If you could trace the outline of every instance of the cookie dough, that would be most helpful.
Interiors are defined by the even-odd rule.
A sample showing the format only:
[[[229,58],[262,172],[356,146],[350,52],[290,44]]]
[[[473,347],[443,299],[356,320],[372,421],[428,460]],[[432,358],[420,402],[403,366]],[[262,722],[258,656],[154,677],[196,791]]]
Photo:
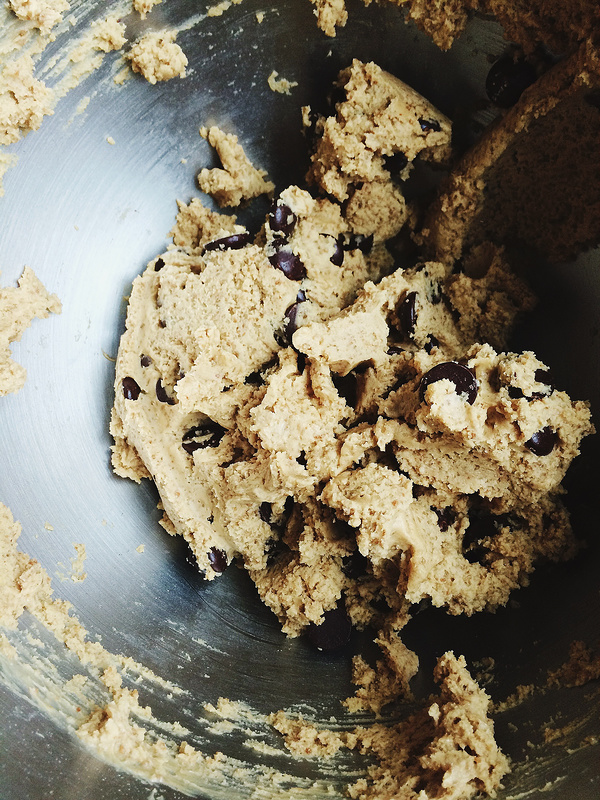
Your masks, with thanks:
[[[297,755],[328,757],[344,746],[375,758],[376,765],[369,767],[368,776],[349,787],[349,796],[363,800],[417,800],[422,797],[442,797],[454,800],[494,793],[509,768],[508,761],[495,742],[492,723],[488,716],[490,699],[471,677],[467,670],[464,658],[447,651],[438,661],[434,674],[440,688],[440,694],[431,698],[425,708],[398,724],[390,726],[379,724],[346,732],[319,730],[301,720],[291,719],[281,712],[270,717],[273,725],[284,735],[288,748]]]
[[[242,559],[263,598],[290,636],[319,623],[341,601],[356,626],[403,624],[407,606],[426,598],[453,613],[471,613],[505,604],[513,588],[525,584],[538,558],[561,559],[575,552],[567,514],[560,500],[561,482],[583,436],[592,431],[588,406],[553,388],[546,366],[531,353],[503,352],[507,334],[516,316],[533,305],[533,298],[493,245],[481,245],[468,264],[479,277],[450,272],[438,261],[395,270],[383,242],[389,234],[383,222],[366,237],[336,203],[292,186],[280,194],[258,238],[195,202],[181,208],[174,236],[178,246],[152,261],[132,289],[127,324],[118,354],[112,424],[115,470],[132,478],[153,477],[161,496],[167,530],[184,536],[209,580],[224,570],[232,558]],[[448,147],[449,123],[423,99],[373,66],[356,63],[340,77],[348,96],[341,118],[358,117],[372,144],[360,170],[345,170],[342,152],[317,148],[309,176],[325,187],[338,186],[343,197],[356,185],[389,185],[379,154],[385,137],[377,138],[382,103],[375,100],[369,117],[358,103],[368,73],[388,108],[414,109],[407,125],[401,116],[393,145],[410,159],[426,147],[426,133],[418,120],[424,113],[441,149]]]
[[[267,173],[263,170],[255,168],[246,155],[236,136],[222,131],[216,125],[208,128],[202,127],[199,132],[216,150],[223,168],[208,169],[203,167],[198,176],[198,183],[201,190],[214,198],[220,207],[237,206],[242,202],[264,194],[271,194],[275,187],[271,181],[265,180]]]
[[[164,31],[162,32],[151,32],[141,37],[132,47],[127,56],[130,61],[132,70],[142,75],[149,83],[154,84],[160,81],[166,81],[176,77],[184,78],[186,74],[187,58],[181,47],[175,42],[177,31]]]
[[[438,47],[447,51],[464,30],[470,15],[476,12],[493,15],[504,28],[507,38],[519,44],[528,52],[533,52],[541,41],[554,52],[562,53],[571,49],[594,31],[597,26],[597,3],[593,0],[518,0],[459,0],[449,3],[444,0],[388,0],[393,4],[400,6],[417,26],[431,37]],[[329,36],[335,36],[337,26],[344,26],[348,17],[344,0],[310,0],[314,4],[319,27]],[[373,0],[362,0],[368,6]]]
[[[57,296],[48,292],[30,268],[26,266],[16,288],[9,287],[0,289],[0,396],[17,391],[24,385],[26,378],[26,370],[12,359],[10,353],[10,343],[20,340],[23,333],[29,326],[34,317],[45,318],[51,313],[61,313],[61,303]]]
[[[600,59],[597,42],[592,38],[583,42],[576,52],[556,65],[524,92],[515,106],[495,124],[488,128],[447,177],[437,198],[428,210],[422,233],[426,252],[431,257],[450,262],[463,256],[471,246],[487,239],[500,243],[532,247],[553,262],[569,260],[600,241],[600,162],[596,155],[600,132]],[[567,200],[564,188],[565,174],[572,189]]]
[[[135,11],[139,13],[141,18],[144,19],[147,15],[154,7],[162,2],[162,0],[133,0],[133,7]]]
[[[208,580],[222,573],[234,559],[244,565],[262,598],[290,637],[305,633],[319,648],[343,629],[373,627],[382,656],[373,668],[359,656],[352,663],[356,695],[345,702],[350,711],[380,711],[388,702],[411,696],[410,681],[418,670],[418,657],[403,644],[400,633],[422,601],[465,615],[506,605],[512,591],[526,583],[539,560],[566,560],[577,551],[560,485],[583,437],[593,431],[587,402],[574,401],[553,385],[548,368],[531,352],[512,352],[508,341],[514,322],[536,302],[501,247],[486,240],[472,246],[455,269],[437,258],[398,268],[387,245],[412,224],[401,186],[417,156],[445,164],[450,154],[451,125],[429,102],[376,66],[356,61],[338,77],[344,95],[329,118],[303,114],[318,137],[307,178],[317,191],[291,186],[278,194],[260,232],[254,237],[231,216],[211,211],[197,198],[180,205],[171,248],[152,261],[134,283],[116,365],[115,400],[111,421],[114,471],[135,480],[151,477],[159,490],[165,530],[184,537]],[[285,715],[274,715],[273,724],[287,735],[292,750],[327,756],[344,745],[375,756],[370,778],[350,788],[351,797],[417,797],[423,791],[452,799],[495,790],[509,765],[494,741],[486,696],[469,677],[463,659],[446,653],[436,668],[443,692],[403,727],[376,726],[344,735],[289,724]]]
[[[9,6],[17,16],[21,19],[32,21],[39,29],[42,34],[48,34],[55,25],[62,20],[63,13],[70,8],[68,0],[9,0]]]
[[[15,142],[31,130],[37,130],[41,125],[43,117],[53,113],[53,92],[41,81],[34,77],[34,60],[28,55],[22,55],[6,63],[0,74],[0,145],[7,145]]]

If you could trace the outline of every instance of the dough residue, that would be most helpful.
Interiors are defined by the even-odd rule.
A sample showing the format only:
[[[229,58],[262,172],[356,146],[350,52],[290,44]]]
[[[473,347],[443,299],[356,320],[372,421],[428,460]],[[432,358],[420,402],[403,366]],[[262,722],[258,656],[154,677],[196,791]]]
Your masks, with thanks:
[[[149,83],[154,84],[160,81],[166,81],[176,77],[184,78],[186,74],[187,58],[181,47],[175,41],[176,31],[151,32],[140,38],[132,47],[127,56],[130,61],[133,71],[141,74]]]
[[[20,340],[23,333],[30,325],[34,317],[45,318],[51,313],[60,313],[62,308],[60,301],[55,294],[50,294],[36,276],[31,268],[26,266],[16,288],[8,287],[0,289],[0,395],[16,392],[24,385],[26,378],[26,370],[11,358],[10,343]]]
[[[39,128],[45,115],[53,114],[54,92],[42,82],[34,77],[34,62],[30,55],[22,55],[5,64],[0,74],[0,144],[4,145],[14,143],[29,132]]]
[[[212,196],[220,206],[236,206],[245,201],[263,194],[271,194],[275,187],[271,181],[265,180],[267,173],[263,170],[255,168],[245,153],[235,134],[227,134],[214,125],[208,129],[203,126],[199,133],[216,149],[223,168],[208,169],[203,167],[198,176],[198,184],[202,191]]]

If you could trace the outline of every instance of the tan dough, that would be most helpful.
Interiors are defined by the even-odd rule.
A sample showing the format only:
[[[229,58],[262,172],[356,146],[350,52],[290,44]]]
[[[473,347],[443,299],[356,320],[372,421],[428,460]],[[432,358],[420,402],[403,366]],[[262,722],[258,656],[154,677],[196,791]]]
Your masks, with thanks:
[[[209,169],[203,168],[198,176],[198,183],[201,190],[214,197],[219,206],[237,206],[243,201],[256,197],[262,194],[271,194],[274,189],[274,183],[265,180],[266,172],[254,167],[246,155],[236,136],[232,134],[226,134],[214,125],[209,129],[201,128],[200,133],[215,148],[222,163],[222,168]]]
[[[16,392],[24,385],[26,378],[26,370],[10,358],[10,342],[19,341],[23,333],[31,323],[34,317],[45,318],[51,313],[60,313],[62,306],[57,296],[48,292],[29,267],[25,268],[16,288],[11,287],[0,289],[0,395]]]
[[[41,81],[34,77],[34,63],[30,56],[22,55],[7,63],[0,74],[0,144],[6,145],[15,142],[31,130],[37,130],[40,126],[44,116],[53,113],[53,92]]]
[[[175,42],[176,34],[175,30],[149,33],[140,38],[132,47],[128,55],[133,71],[141,74],[149,83],[154,84],[160,81],[166,81],[176,77],[184,78],[186,74],[187,58],[181,47]]]
[[[48,34],[54,25],[61,21],[63,12],[70,8],[68,0],[9,0],[10,7],[19,18],[32,21],[40,30],[44,34]]]

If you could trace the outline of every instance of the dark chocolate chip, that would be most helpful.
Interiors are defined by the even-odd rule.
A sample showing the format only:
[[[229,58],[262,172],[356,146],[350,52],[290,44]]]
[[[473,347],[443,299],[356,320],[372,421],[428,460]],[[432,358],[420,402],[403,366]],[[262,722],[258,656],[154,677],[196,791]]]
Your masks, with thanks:
[[[389,156],[384,157],[384,167],[393,175],[398,175],[405,169],[408,164],[408,158],[403,152],[399,151]]]
[[[334,252],[330,258],[331,263],[338,267],[342,266],[344,259],[344,251],[342,242],[339,236],[336,240],[335,238]]]
[[[299,374],[302,374],[304,372],[306,364],[306,355],[298,351],[297,356],[297,369]]]
[[[137,383],[132,377],[125,377],[122,381],[123,392],[125,399],[130,400],[137,400],[141,392],[141,388]]]
[[[296,223],[296,216],[292,210],[285,204],[275,204],[268,216],[269,225],[272,231],[284,234],[285,237],[290,235]]]
[[[299,256],[288,250],[283,249],[279,249],[272,255],[268,259],[272,266],[279,269],[291,280],[300,280],[306,277],[306,270],[304,265]]]
[[[478,388],[478,382],[471,370],[466,366],[454,361],[449,361],[438,364],[425,373],[421,379],[419,389],[419,395],[422,402],[423,402],[426,390],[429,385],[440,380],[446,379],[450,381],[455,385],[457,393],[461,395],[465,394],[468,403],[473,404],[477,396]]]
[[[296,302],[286,309],[284,320],[285,322],[287,319],[283,332],[285,342],[284,346],[291,344],[293,335],[297,329],[297,317],[299,306],[301,303],[306,301],[306,294],[301,289],[297,295]]]
[[[166,403],[172,405],[174,405],[176,401],[174,397],[170,396],[166,391],[164,387],[160,378],[156,381],[156,395],[158,400],[162,403]]]
[[[399,345],[390,345],[387,350],[387,354],[390,355],[396,355],[400,354],[404,352],[404,348]]]
[[[228,565],[227,557],[225,552],[213,546],[208,553],[208,559],[214,572],[219,574],[224,572]]]
[[[397,307],[396,311],[400,325],[400,329],[404,336],[411,337],[414,335],[417,321],[417,313],[416,306],[417,292],[412,291],[408,293]]]
[[[351,372],[344,376],[340,376],[333,373],[331,375],[332,381],[337,391],[338,395],[346,401],[347,405],[353,408],[356,408],[358,397],[358,388],[356,375]]]
[[[254,371],[247,376],[244,380],[245,385],[246,384],[259,386],[264,384],[264,379],[260,372]]]
[[[490,69],[486,79],[486,92],[492,103],[501,108],[509,108],[516,104],[524,90],[536,80],[536,72],[531,64],[522,59],[515,60],[509,56],[504,56],[495,62]]]
[[[142,355],[140,359],[141,366],[143,367],[147,367],[151,365],[152,364],[152,360],[149,356],[145,355]]]
[[[357,549],[351,555],[343,557],[341,567],[342,571],[348,578],[357,579],[365,575],[367,571],[369,560],[366,556],[362,555]]]
[[[247,245],[251,240],[251,234],[247,231],[234,234],[211,241],[204,245],[204,251],[223,251],[231,249],[240,249]]]
[[[191,454],[196,450],[208,447],[217,447],[227,430],[212,420],[208,421],[189,429],[182,437],[182,446],[185,451]]]
[[[340,600],[335,608],[323,613],[323,622],[319,625],[310,622],[306,632],[308,640],[318,649],[330,651],[338,649],[344,646],[349,641],[352,629],[352,625],[344,606],[343,601]]]
[[[547,425],[544,428],[536,432],[525,444],[528,449],[536,456],[545,456],[551,453],[558,441],[558,434]]]
[[[448,506],[442,509],[434,508],[434,510],[438,518],[438,525],[441,531],[444,532],[456,521],[457,514],[451,506]]]
[[[302,450],[300,454],[296,459],[297,463],[304,467],[307,465],[306,454],[304,450]]]
[[[156,272],[160,271],[165,265],[165,264],[164,260],[160,257],[156,259],[155,263],[154,268]]]
[[[432,131],[437,132],[441,131],[440,123],[436,120],[430,120],[422,118],[418,119],[422,131],[427,133]]]

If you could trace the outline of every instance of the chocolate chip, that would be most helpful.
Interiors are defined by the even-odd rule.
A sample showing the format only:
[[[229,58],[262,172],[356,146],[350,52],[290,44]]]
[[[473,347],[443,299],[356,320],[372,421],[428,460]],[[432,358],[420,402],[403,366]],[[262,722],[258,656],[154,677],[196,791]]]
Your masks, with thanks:
[[[465,395],[468,403],[473,404],[477,396],[478,388],[478,382],[473,373],[468,367],[457,362],[450,361],[438,364],[425,373],[421,379],[419,389],[419,395],[422,403],[424,401],[425,393],[428,386],[433,383],[444,379],[448,380],[454,384],[459,395]]]
[[[164,387],[160,378],[156,381],[156,395],[158,400],[162,403],[166,403],[170,405],[174,405],[176,401],[174,397],[170,396],[166,391]]]
[[[418,119],[422,131],[427,133],[432,131],[437,132],[441,131],[440,123],[436,120],[430,120],[422,118]]]
[[[331,263],[332,263],[336,266],[341,267],[343,263],[344,259],[344,251],[342,243],[339,238],[335,239],[334,252],[330,258]]]
[[[297,463],[304,467],[307,465],[306,453],[303,449],[300,454],[296,459]]]
[[[247,245],[251,240],[251,236],[249,232],[246,231],[234,234],[211,241],[204,245],[204,251],[223,251],[231,249],[240,249]]]
[[[122,381],[123,392],[125,399],[130,400],[137,400],[141,392],[141,388],[137,383],[132,377],[125,377]]]
[[[358,387],[356,375],[351,372],[344,376],[340,376],[333,373],[331,375],[332,381],[337,391],[338,395],[346,401],[347,405],[353,408],[356,408],[358,397]]]
[[[442,509],[434,508],[434,510],[438,518],[438,525],[441,531],[444,532],[456,521],[456,513],[450,505]]]
[[[343,601],[340,600],[335,608],[328,611],[324,612],[322,624],[318,625],[310,623],[306,631],[307,637],[309,640],[317,649],[330,651],[338,649],[348,643],[351,633],[352,625],[344,607]]]
[[[206,422],[189,429],[182,437],[182,446],[185,451],[191,454],[196,450],[208,447],[217,447],[227,430],[211,419]]]
[[[259,507],[259,516],[261,520],[270,525],[272,513],[272,508],[271,504],[267,502],[262,502]]]
[[[283,249],[279,249],[272,255],[268,259],[272,266],[279,269],[291,280],[300,280],[306,277],[306,270],[304,265],[299,256],[288,250]]]
[[[211,566],[215,573],[219,574],[224,572],[228,565],[227,557],[225,552],[213,546],[207,554]]]
[[[412,291],[408,293],[397,307],[396,312],[399,320],[401,332],[407,337],[413,337],[417,321],[417,313],[416,306],[417,292]]]
[[[551,453],[558,441],[558,434],[547,425],[544,428],[536,432],[525,444],[528,449],[536,456],[545,456]]]
[[[296,224],[296,216],[292,210],[284,203],[274,205],[271,210],[268,217],[269,225],[272,231],[284,234],[284,236],[289,236]]]
[[[393,175],[398,175],[405,169],[408,164],[408,158],[403,152],[399,151],[389,156],[384,157],[384,167]]]
[[[151,365],[152,364],[152,360],[149,356],[145,355],[142,355],[140,359],[141,366],[143,367],[147,367]]]
[[[439,282],[433,281],[429,293],[429,299],[432,304],[436,305],[440,303],[442,299],[442,291]]]
[[[299,374],[303,374],[306,364],[306,355],[298,351],[297,356],[297,369]]]
[[[297,329],[297,317],[299,306],[301,303],[306,301],[306,294],[301,289],[297,295],[296,302],[286,309],[285,314],[284,321],[287,320],[283,332],[283,336],[284,342],[281,346],[286,346],[291,345],[293,335]],[[274,335],[277,341],[277,334]]]
[[[501,108],[509,108],[516,104],[524,90],[536,80],[536,72],[532,65],[522,59],[515,60],[509,56],[504,56],[493,64],[486,78],[486,92],[491,102]]]
[[[156,259],[155,263],[154,268],[156,272],[160,271],[165,265],[165,264],[164,260],[160,257]]]

